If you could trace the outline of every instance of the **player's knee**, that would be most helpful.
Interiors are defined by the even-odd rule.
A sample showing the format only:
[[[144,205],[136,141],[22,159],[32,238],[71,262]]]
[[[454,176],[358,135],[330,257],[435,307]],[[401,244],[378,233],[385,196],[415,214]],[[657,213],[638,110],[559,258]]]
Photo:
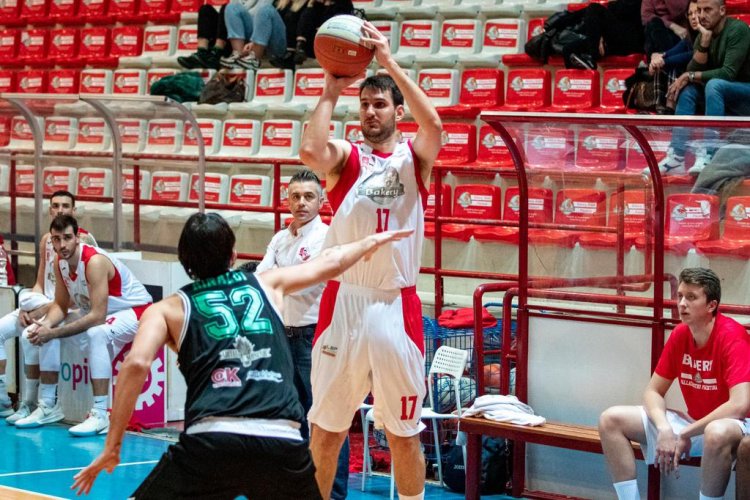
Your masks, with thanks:
[[[726,419],[711,421],[706,427],[704,431],[703,447],[706,454],[712,451],[719,451],[735,444],[743,436],[738,425],[733,421]]]
[[[39,363],[41,371],[52,372],[59,372],[61,363],[60,358],[60,343],[59,338],[46,343],[39,348],[40,355],[39,356]]]
[[[38,365],[39,363],[40,350],[38,346],[32,344],[28,339],[28,329],[25,329],[21,338],[21,346],[24,357],[25,364],[30,365]]]
[[[603,435],[615,433],[622,430],[624,423],[624,411],[622,406],[615,406],[607,409],[601,414],[598,423],[599,433]]]

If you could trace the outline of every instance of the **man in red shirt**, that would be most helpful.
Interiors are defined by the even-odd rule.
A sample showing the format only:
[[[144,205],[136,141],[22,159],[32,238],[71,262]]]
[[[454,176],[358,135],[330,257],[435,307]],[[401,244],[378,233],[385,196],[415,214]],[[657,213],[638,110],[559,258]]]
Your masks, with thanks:
[[[744,435],[750,433],[750,355],[750,339],[745,328],[733,320],[717,312],[721,296],[720,280],[712,270],[700,268],[688,268],[681,271],[678,292],[678,310],[682,323],[671,332],[643,398],[643,406],[618,406],[607,409],[600,417],[599,431],[605,456],[619,499],[639,499],[634,454],[629,441],[640,441],[646,462],[660,468],[662,474],[678,473],[679,459],[684,456],[702,456],[700,500],[706,500],[722,498],[730,477],[733,458]],[[666,409],[665,395],[676,378],[687,407],[687,414]]]

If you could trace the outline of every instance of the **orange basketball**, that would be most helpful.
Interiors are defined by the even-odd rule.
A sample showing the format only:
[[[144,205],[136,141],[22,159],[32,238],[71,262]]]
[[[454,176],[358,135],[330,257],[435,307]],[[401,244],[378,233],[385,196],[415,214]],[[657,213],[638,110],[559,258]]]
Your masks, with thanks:
[[[374,50],[361,44],[362,28],[364,21],[356,16],[348,15],[337,15],[322,24],[317,33],[314,42],[314,49],[317,60],[322,67],[334,76],[341,77],[354,76],[363,73],[373,58]]]
[[[485,390],[488,388],[492,388],[499,389],[500,385],[500,374],[501,365],[498,363],[492,363],[484,365],[483,370],[483,375]]]

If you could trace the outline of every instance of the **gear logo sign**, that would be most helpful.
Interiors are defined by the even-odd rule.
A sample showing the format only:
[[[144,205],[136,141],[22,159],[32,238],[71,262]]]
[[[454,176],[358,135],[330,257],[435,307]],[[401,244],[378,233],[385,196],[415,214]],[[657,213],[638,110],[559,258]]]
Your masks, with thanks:
[[[156,399],[164,393],[165,384],[166,380],[164,363],[161,356],[157,356],[151,365],[151,368],[140,394],[137,400],[135,408],[136,411],[141,411],[151,407],[156,403]],[[113,383],[116,392],[117,379],[123,362],[130,350],[132,343],[122,349],[113,362]]]

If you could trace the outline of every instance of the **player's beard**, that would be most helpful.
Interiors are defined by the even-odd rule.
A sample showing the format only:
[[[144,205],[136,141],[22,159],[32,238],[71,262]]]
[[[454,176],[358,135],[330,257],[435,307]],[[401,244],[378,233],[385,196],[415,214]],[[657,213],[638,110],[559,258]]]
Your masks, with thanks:
[[[384,142],[394,134],[396,129],[396,122],[395,117],[388,122],[381,124],[381,128],[376,133],[366,128],[363,123],[362,133],[365,139],[374,144],[379,144]]]

